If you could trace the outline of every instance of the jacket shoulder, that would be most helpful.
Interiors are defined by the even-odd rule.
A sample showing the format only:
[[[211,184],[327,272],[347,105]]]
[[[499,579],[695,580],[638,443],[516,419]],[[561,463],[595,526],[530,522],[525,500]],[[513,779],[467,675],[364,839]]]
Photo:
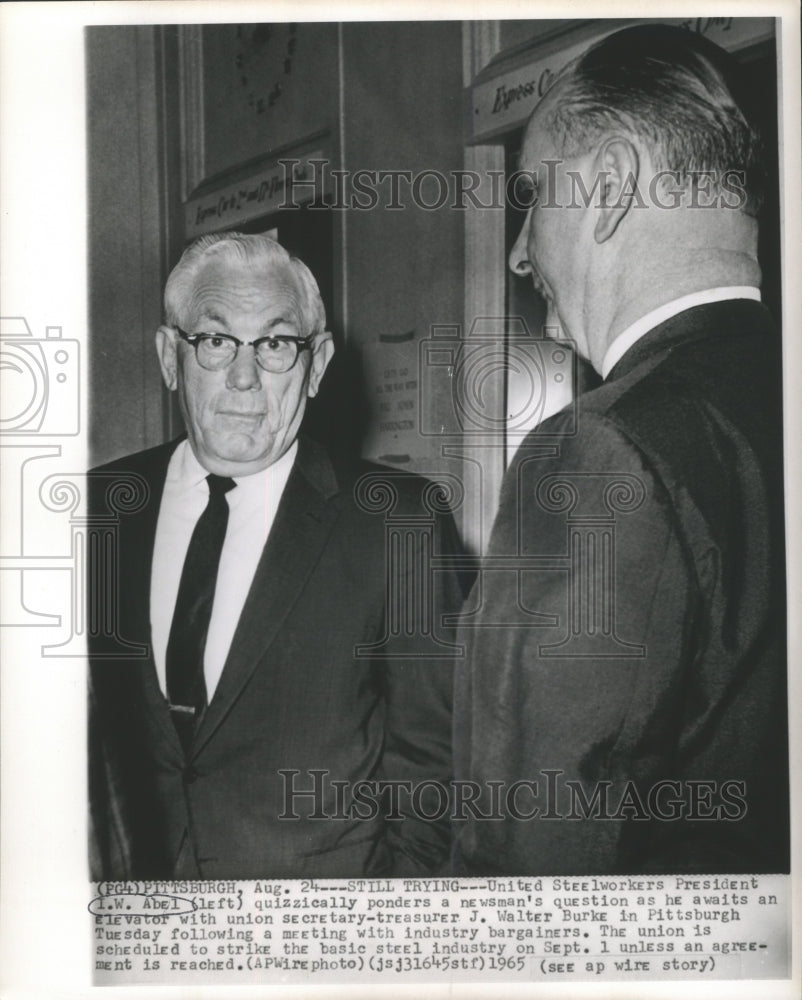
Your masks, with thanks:
[[[89,476],[132,473],[145,475],[164,466],[165,468],[171,456],[181,439],[178,439],[138,452],[126,455],[90,469]]]
[[[104,518],[110,513],[140,514],[151,509],[154,502],[158,502],[170,459],[178,442],[171,442],[131,454],[90,469],[87,475],[87,503],[90,516]]]

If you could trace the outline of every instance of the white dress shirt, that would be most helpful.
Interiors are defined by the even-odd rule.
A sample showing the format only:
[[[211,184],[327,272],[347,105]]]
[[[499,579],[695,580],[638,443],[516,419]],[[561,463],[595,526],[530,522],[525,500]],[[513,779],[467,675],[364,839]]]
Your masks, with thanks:
[[[215,594],[204,656],[204,671],[208,702],[212,697],[222,672],[241,613],[297,452],[296,441],[280,459],[261,472],[243,477],[233,477],[236,487],[225,494],[229,507],[229,518],[218,570]],[[157,674],[162,691],[166,694],[166,650],[184,562],[194,528],[208,502],[207,472],[196,459],[186,439],[176,449],[170,460],[158,517],[151,576],[150,599],[151,638]]]
[[[733,299],[749,299],[760,301],[760,290],[755,286],[722,286],[682,296],[667,303],[650,312],[633,323],[617,336],[609,346],[602,362],[602,378],[606,379],[613,368],[629,349],[648,332],[667,320],[686,310],[700,305]]]

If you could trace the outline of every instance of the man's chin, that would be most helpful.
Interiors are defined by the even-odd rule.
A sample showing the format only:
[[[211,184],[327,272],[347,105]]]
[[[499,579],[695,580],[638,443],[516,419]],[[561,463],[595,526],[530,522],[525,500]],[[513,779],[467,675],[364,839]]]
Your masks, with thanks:
[[[248,433],[228,433],[223,439],[210,438],[201,449],[196,450],[197,457],[203,466],[215,474],[233,476],[251,474],[264,468],[271,462],[270,449],[262,439],[256,439]]]
[[[563,339],[566,335],[565,329],[556,308],[554,301],[550,297],[544,299],[546,307],[546,316],[544,322],[544,331],[547,336],[556,339]]]

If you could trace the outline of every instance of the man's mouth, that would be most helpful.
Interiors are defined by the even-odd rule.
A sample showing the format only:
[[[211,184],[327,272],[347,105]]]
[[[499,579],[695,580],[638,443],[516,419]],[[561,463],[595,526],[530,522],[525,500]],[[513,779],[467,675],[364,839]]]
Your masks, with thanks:
[[[554,308],[555,306],[552,290],[541,276],[538,271],[533,269],[532,274],[532,280],[535,292],[543,299],[548,308]]]
[[[249,420],[257,420],[262,419],[266,414],[262,411],[247,411],[223,410],[218,412],[218,416],[236,419]]]
[[[546,299],[548,298],[548,293],[542,278],[537,271],[533,268],[531,275],[533,285],[536,292],[541,296]]]

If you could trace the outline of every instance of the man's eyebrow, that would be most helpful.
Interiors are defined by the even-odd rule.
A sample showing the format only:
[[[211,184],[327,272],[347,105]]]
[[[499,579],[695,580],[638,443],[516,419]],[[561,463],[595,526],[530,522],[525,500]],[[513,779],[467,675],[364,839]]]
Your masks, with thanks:
[[[537,177],[537,169],[529,169],[524,166],[524,158],[522,153],[517,160],[517,173],[522,177],[530,181],[533,185],[537,185],[538,178]]]
[[[537,173],[535,170],[529,169],[524,166],[524,161],[523,157],[519,157],[517,164],[517,168],[516,172],[519,178],[529,181],[534,187],[537,183]]]
[[[199,324],[204,324],[208,322],[217,323],[223,326],[228,326],[226,319],[213,310],[209,311],[205,310],[201,312],[199,319]]]
[[[295,318],[287,314],[281,314],[270,319],[265,326],[265,330],[269,331],[280,325],[289,325],[296,329],[297,325],[297,322]]]

